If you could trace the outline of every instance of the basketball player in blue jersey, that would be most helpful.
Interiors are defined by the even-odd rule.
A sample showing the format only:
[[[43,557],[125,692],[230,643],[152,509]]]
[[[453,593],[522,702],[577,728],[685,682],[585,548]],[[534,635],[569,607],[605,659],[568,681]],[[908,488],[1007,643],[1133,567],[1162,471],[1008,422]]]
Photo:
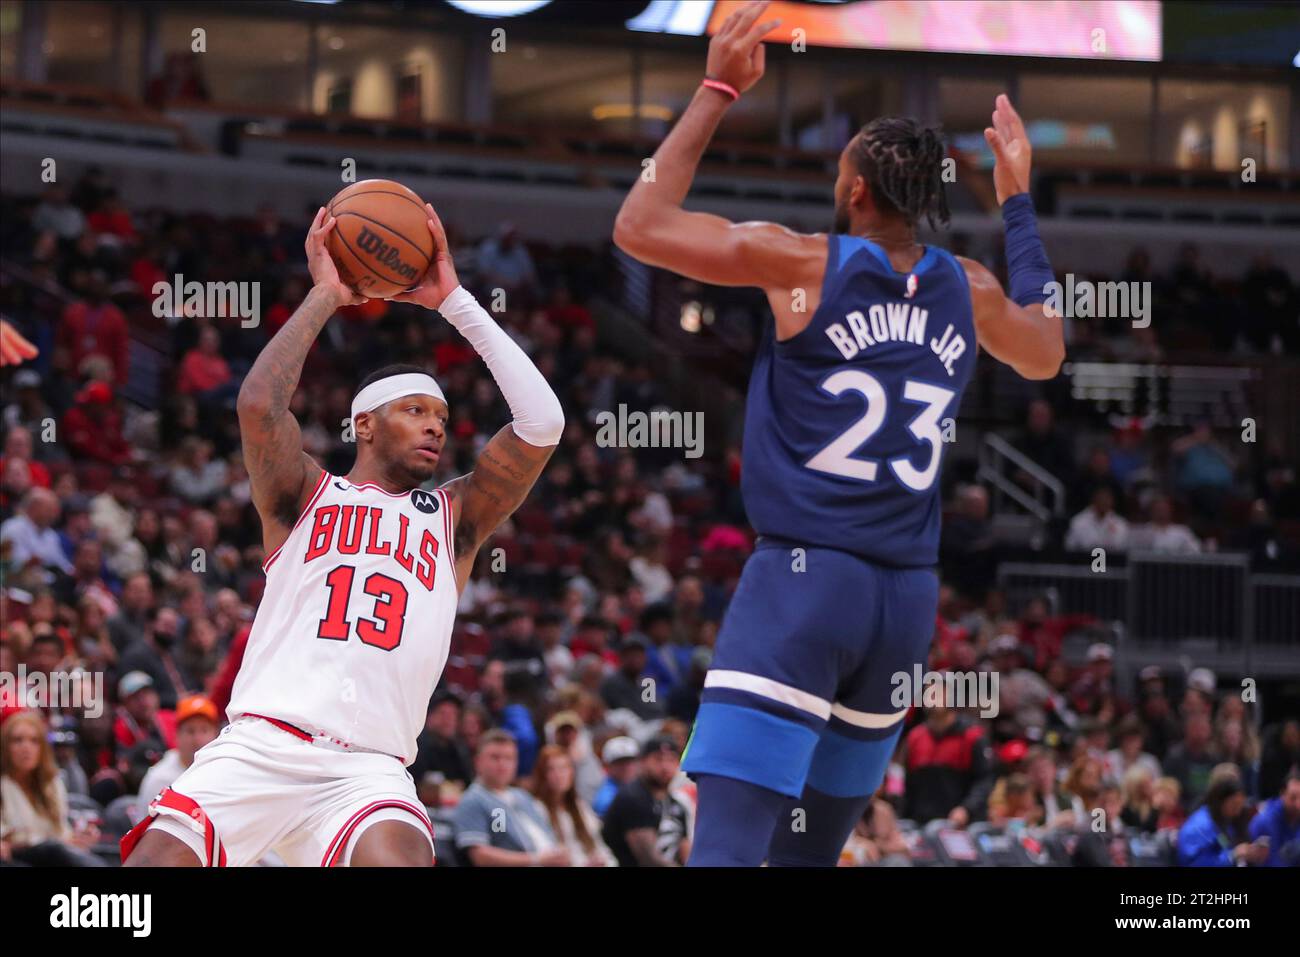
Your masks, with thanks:
[[[1053,275],[1039,237],[1029,196],[1030,146],[1020,119],[1005,96],[999,96],[986,138],[996,158],[994,178],[1005,227],[1011,298],[983,265],[916,242],[918,220],[948,219],[941,175],[944,150],[937,134],[906,118],[878,118],[857,133],[842,152],[834,188],[835,218],[831,234],[803,235],[772,223],[738,223],[681,208],[701,156],[728,107],[763,75],[763,39],[780,21],[760,22],[765,2],[738,9],[710,42],[706,79],[654,158],[654,177],[637,181],[617,217],[613,239],[625,252],[647,263],[709,284],[764,288],[775,319],[757,353],[748,392],[741,485],[749,518],[759,536],[723,623],[682,767],[697,781],[699,802],[691,865],[831,865],[882,779],[907,711],[891,701],[894,675],[924,664],[933,633],[939,586],[936,571],[941,509],[939,478],[945,420],[955,417],[981,347],[1031,380],[1055,377],[1064,355],[1061,321],[1042,306]]]

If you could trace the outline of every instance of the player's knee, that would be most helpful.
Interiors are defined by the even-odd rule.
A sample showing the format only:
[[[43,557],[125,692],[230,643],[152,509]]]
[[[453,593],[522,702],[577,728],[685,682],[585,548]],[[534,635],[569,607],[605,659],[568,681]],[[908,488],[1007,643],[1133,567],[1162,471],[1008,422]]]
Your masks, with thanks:
[[[365,831],[357,840],[349,861],[350,867],[430,867],[434,865],[433,853],[426,836],[412,826],[399,821],[385,821],[376,824]]]
[[[197,867],[202,865],[193,850],[183,842],[168,834],[155,828],[149,828],[122,863],[122,867]]]

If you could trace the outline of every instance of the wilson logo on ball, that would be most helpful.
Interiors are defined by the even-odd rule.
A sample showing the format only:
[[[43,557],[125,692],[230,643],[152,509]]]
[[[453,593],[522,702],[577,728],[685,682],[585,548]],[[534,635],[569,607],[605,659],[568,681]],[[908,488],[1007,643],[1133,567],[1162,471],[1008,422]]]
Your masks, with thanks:
[[[375,263],[394,272],[410,282],[414,282],[419,274],[414,266],[403,261],[395,246],[385,243],[383,239],[366,227],[362,227],[356,241],[359,248],[374,259]]]

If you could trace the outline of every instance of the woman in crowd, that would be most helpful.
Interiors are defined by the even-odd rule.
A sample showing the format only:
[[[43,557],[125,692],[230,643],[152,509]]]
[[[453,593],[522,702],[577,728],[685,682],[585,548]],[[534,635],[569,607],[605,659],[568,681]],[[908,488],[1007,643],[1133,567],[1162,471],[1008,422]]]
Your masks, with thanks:
[[[46,723],[39,713],[28,710],[11,715],[0,727],[0,755],[3,759],[3,772],[0,776],[0,835],[12,860],[34,866],[104,866],[104,862],[88,851],[99,838],[95,827],[74,831],[69,822],[67,793],[59,772],[47,734]]]
[[[579,797],[575,785],[575,769],[572,759],[562,746],[551,744],[541,749],[534,768],[530,790],[545,808],[553,830],[562,845],[569,850],[571,861],[580,866],[616,866],[615,858],[601,838],[601,825],[590,805]]]

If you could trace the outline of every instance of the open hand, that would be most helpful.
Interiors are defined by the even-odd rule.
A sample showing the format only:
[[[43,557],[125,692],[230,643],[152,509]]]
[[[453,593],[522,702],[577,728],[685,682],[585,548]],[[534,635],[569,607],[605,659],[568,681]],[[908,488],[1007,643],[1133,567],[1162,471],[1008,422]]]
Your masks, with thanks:
[[[985,129],[984,136],[995,156],[994,180],[998,203],[1002,204],[1012,196],[1028,192],[1030,179],[1031,145],[1020,117],[1005,94],[997,96],[991,127]]]
[[[327,237],[338,221],[322,206],[315,217],[308,234],[305,245],[309,270],[314,284],[336,298],[338,305],[357,305],[366,301],[367,297],[358,294],[342,281],[327,246]]]

